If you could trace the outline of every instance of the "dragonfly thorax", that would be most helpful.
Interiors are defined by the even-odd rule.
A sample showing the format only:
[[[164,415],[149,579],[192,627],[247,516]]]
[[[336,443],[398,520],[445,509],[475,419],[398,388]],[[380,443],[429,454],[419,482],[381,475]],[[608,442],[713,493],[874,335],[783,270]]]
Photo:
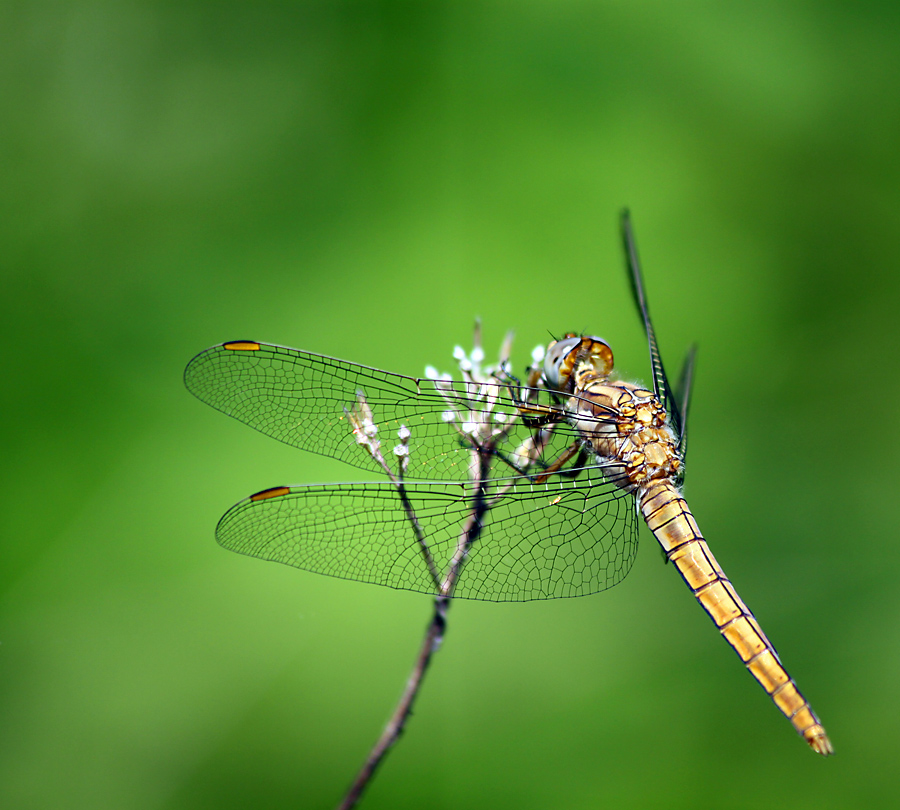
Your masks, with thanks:
[[[570,420],[592,452],[608,471],[608,477],[627,489],[646,489],[652,481],[677,478],[681,463],[676,436],[668,421],[666,411],[652,392],[630,383],[609,381],[584,368],[577,373],[574,394],[565,406]]]

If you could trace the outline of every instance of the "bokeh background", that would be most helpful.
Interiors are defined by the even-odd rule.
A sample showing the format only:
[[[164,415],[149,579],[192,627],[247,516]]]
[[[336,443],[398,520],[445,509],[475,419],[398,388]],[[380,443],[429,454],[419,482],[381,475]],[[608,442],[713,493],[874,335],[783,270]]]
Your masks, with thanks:
[[[661,346],[673,374],[691,340],[699,343],[687,493],[704,533],[830,732],[838,754],[828,761],[811,754],[737,661],[645,532],[635,568],[624,584],[598,597],[516,605],[459,602],[410,724],[365,797],[366,808],[806,808],[884,807],[896,800],[900,751],[900,556],[897,545],[900,174],[900,6],[894,3],[343,2],[225,3],[85,0],[4,4],[0,10],[2,365],[3,522],[0,586],[0,806],[7,808],[317,808],[337,803],[399,697],[431,608],[427,597],[321,577],[231,554],[214,544],[213,525],[232,502],[269,485],[358,479],[358,471],[278,444],[196,402],[182,387],[181,370],[193,354],[224,339],[251,338],[292,345],[410,374],[451,366],[453,344],[470,345],[472,320],[481,315],[489,351],[514,327],[519,368],[550,332],[587,329],[609,339],[626,374],[647,380],[646,346],[628,292],[617,232],[619,208],[631,206]]]

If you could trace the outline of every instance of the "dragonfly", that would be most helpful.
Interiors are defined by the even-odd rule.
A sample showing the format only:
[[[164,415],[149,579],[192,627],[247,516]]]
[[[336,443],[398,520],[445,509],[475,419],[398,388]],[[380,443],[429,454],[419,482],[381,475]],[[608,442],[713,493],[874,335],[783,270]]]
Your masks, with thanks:
[[[689,351],[676,389],[668,383],[651,320],[630,217],[623,212],[622,231],[628,274],[649,347],[652,389],[621,380],[615,372],[611,347],[601,338],[570,333],[536,354],[522,381],[511,374],[508,338],[496,365],[485,367],[479,338],[470,357],[457,348],[460,371],[455,377],[428,368],[425,377],[410,377],[314,353],[248,340],[230,341],[207,349],[189,361],[184,377],[187,389],[205,403],[288,445],[333,458],[381,477],[374,482],[277,486],[256,493],[229,508],[216,527],[216,540],[228,550],[322,574],[447,597],[502,601],[518,601],[583,596],[620,584],[634,562],[641,518],[721,634],[801,737],[819,754],[831,755],[834,749],[820,721],[781,662],[779,655],[711,552],[682,494],[694,352]]]

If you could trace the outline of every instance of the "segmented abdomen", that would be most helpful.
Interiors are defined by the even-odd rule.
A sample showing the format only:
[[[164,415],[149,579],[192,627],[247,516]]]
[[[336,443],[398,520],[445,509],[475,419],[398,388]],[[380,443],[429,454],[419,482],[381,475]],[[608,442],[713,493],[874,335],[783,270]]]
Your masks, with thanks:
[[[825,755],[833,754],[833,747],[817,717],[781,663],[775,649],[762,631],[756,619],[737,594],[704,540],[685,501],[671,482],[663,480],[650,484],[639,500],[639,505],[646,521],[667,555],[724,637],[798,732],[816,752]]]

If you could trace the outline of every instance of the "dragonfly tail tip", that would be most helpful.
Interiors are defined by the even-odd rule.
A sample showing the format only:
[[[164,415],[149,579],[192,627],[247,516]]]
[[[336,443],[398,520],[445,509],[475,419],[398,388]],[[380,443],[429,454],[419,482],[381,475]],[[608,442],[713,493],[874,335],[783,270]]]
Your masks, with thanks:
[[[807,731],[804,735],[808,743],[815,752],[824,756],[829,756],[834,754],[834,749],[830,740],[821,725],[817,725]]]

